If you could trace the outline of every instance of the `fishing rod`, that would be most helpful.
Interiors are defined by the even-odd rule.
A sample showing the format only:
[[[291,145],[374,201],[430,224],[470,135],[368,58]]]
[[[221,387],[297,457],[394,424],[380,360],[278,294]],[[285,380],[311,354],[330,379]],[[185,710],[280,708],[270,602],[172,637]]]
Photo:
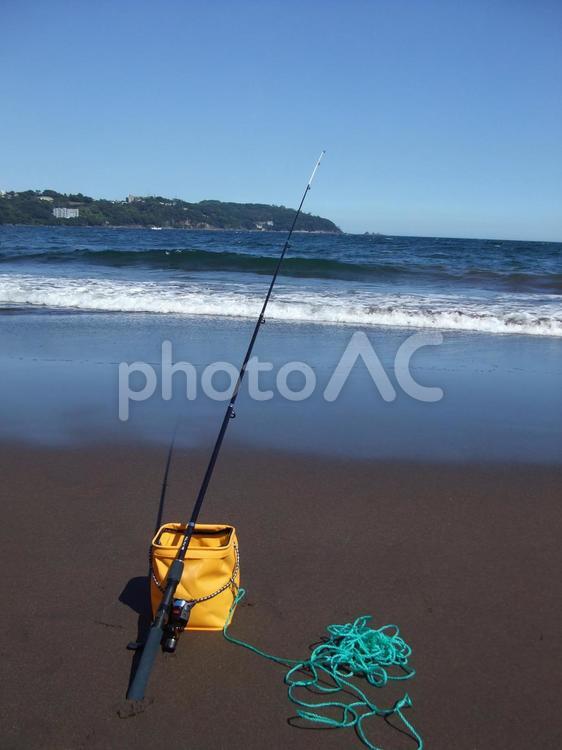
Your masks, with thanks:
[[[182,542],[168,572],[164,591],[144,644],[138,666],[127,692],[127,699],[137,701],[143,699],[158,649],[161,645],[165,634],[165,629],[174,599],[174,595],[183,575],[186,554],[204,501],[230,420],[236,416],[234,408],[242,383],[260,328],[265,322],[265,313],[280,269],[305,200],[325,152],[323,150],[315,165],[302,197],[279,257],[250,340],[233,392],[223,418],[215,444],[196,499],[190,519],[182,534]],[[186,601],[180,615],[183,629],[187,623],[192,603]]]

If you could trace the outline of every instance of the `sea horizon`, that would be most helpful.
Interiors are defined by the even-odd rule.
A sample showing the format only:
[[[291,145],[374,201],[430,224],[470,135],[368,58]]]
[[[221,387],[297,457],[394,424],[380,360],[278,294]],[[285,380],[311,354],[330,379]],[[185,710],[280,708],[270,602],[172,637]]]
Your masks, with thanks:
[[[551,239],[521,238],[502,236],[465,235],[443,234],[432,234],[418,233],[414,234],[365,230],[366,231],[350,231],[342,229],[338,232],[324,230],[312,230],[300,229],[296,227],[293,234],[345,235],[358,237],[369,236],[388,237],[406,239],[422,239],[492,241],[503,242],[562,245],[562,239]],[[66,230],[72,230],[76,228],[91,229],[114,229],[123,230],[127,229],[136,230],[144,229],[149,230],[158,229],[171,231],[176,230],[182,232],[244,232],[261,234],[265,232],[279,236],[287,233],[285,229],[270,229],[266,230],[241,228],[233,229],[219,227],[202,229],[194,227],[166,226],[162,225],[149,226],[137,224],[133,225],[127,224],[89,225],[63,225],[20,223],[6,223],[0,223],[0,228],[5,227],[21,228],[25,227],[36,228],[50,228],[54,226]]]

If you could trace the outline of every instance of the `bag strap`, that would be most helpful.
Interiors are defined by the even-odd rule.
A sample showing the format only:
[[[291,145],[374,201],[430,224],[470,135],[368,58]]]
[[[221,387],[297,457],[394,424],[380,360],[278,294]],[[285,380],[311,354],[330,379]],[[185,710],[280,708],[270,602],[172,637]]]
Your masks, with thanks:
[[[239,549],[236,543],[234,543],[235,559],[235,564],[231,578],[222,586],[211,594],[188,601],[194,604],[209,600],[215,597],[233,585],[237,590],[236,579],[239,571],[240,565]],[[164,592],[165,588],[159,581],[156,575],[154,568],[153,556],[149,552],[150,560],[150,568],[152,580],[160,591]]]

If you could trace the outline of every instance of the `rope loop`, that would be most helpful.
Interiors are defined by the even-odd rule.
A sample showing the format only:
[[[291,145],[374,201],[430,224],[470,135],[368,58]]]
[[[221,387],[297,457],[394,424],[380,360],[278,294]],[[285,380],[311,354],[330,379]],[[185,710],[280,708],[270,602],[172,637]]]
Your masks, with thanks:
[[[327,629],[328,635],[322,643],[314,648],[306,660],[292,660],[274,656],[232,636],[228,631],[234,610],[246,593],[241,587],[232,605],[223,630],[224,637],[230,642],[243,647],[267,659],[288,667],[284,680],[288,688],[288,696],[292,703],[298,707],[297,714],[303,720],[335,728],[354,728],[361,742],[370,750],[383,750],[370,742],[365,733],[363,725],[366,719],[373,716],[387,717],[393,715],[398,716],[417,745],[417,750],[423,750],[423,740],[402,712],[412,706],[412,701],[407,693],[388,708],[382,708],[376,705],[356,683],[352,678],[364,678],[372,687],[381,688],[393,681],[412,679],[416,671],[408,665],[412,650],[402,638],[398,626],[391,624],[375,629],[368,624],[372,618],[367,615],[359,617],[352,623],[328,625]],[[330,695],[345,691],[357,698],[349,703],[336,700],[317,701],[310,703],[303,699],[302,690],[316,696],[323,694]],[[340,712],[340,718],[333,718],[317,711],[320,709],[335,709]]]

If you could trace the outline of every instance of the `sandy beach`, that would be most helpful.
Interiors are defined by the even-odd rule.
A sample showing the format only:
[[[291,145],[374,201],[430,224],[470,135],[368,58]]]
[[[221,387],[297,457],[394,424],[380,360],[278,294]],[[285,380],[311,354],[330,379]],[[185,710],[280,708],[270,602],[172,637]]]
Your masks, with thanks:
[[[278,655],[301,658],[323,634],[326,625],[372,613],[375,625],[396,622],[412,648],[417,676],[407,687],[414,704],[408,715],[431,748],[558,748],[562,734],[558,700],[562,684],[554,665],[559,659],[562,610],[558,593],[562,554],[558,538],[561,467],[348,460],[257,450],[230,443],[221,458],[202,520],[234,523],[239,531],[242,557],[242,579],[249,595],[236,614],[232,633]],[[283,669],[224,641],[222,634],[185,634],[175,655],[159,657],[149,691],[149,706],[139,715],[121,719],[132,658],[124,645],[136,635],[139,616],[146,613],[146,553],[160,494],[166,447],[118,443],[69,448],[32,447],[13,442],[2,444],[2,544],[5,562],[1,585],[5,604],[1,699],[3,748],[148,748],[160,741],[173,742],[174,728],[187,732],[187,746],[201,750],[213,748],[358,747],[353,732],[297,728],[283,682]],[[173,461],[164,519],[185,518],[207,454],[179,449]],[[385,747],[412,748],[412,741],[377,719],[369,724],[370,737]],[[379,702],[388,703],[402,693],[386,687]]]

